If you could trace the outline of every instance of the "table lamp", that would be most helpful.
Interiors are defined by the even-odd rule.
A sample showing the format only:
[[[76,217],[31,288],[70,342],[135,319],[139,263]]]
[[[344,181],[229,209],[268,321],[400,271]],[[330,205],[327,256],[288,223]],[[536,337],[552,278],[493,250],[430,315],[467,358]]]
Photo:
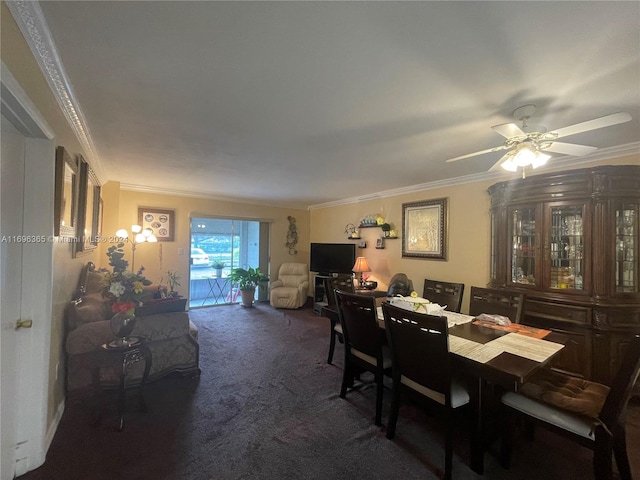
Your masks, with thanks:
[[[357,257],[354,265],[352,271],[359,274],[358,280],[360,288],[363,288],[364,284],[363,275],[364,272],[370,272],[371,270],[365,257]]]

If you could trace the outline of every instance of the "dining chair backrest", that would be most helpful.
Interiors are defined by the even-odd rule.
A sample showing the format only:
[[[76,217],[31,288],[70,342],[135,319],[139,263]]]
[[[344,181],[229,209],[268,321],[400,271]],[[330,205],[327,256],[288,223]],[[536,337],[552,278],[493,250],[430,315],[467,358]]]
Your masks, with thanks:
[[[450,386],[451,382],[449,364],[448,327],[446,317],[435,316],[411,311],[394,306],[388,303],[383,303],[382,307],[388,344],[391,350],[394,379],[402,376],[442,395],[445,401],[441,403],[450,404]]]
[[[351,293],[355,293],[355,289],[353,279],[353,275],[339,275],[335,277],[325,277],[324,281],[327,298],[328,307],[335,309],[337,305],[335,290],[339,290]]]
[[[377,358],[381,352],[382,342],[384,335],[378,324],[375,300],[374,296],[366,296],[349,293],[339,290],[335,291],[340,321],[342,325],[345,343],[350,348],[354,348],[367,355]]]
[[[624,422],[624,413],[636,382],[640,373],[640,335],[635,335],[633,341],[627,346],[627,350],[624,356],[621,364],[614,378],[611,388],[598,418],[611,430],[620,422]]]
[[[425,279],[423,291],[423,298],[428,299],[431,303],[436,303],[442,306],[447,306],[447,310],[454,312],[460,313],[464,290],[464,284],[438,281],[437,280]]]
[[[469,315],[476,316],[483,313],[500,315],[508,317],[512,323],[520,323],[522,317],[524,301],[524,294],[500,289],[496,289],[484,288],[472,286],[469,311]]]

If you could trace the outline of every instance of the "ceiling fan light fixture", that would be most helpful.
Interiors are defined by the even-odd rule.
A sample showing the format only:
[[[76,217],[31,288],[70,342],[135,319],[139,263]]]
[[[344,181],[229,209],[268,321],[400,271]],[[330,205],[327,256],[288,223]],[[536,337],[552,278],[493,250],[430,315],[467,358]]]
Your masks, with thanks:
[[[547,163],[551,156],[541,152],[534,147],[527,145],[521,145],[517,150],[512,151],[501,165],[502,168],[510,172],[515,172],[520,168],[524,169],[529,166],[533,169],[537,168]]]
[[[531,164],[532,168],[535,169],[546,164],[547,162],[551,157],[551,156],[538,151],[534,159]]]
[[[524,167],[528,166],[532,164],[536,157],[537,151],[527,146],[523,146],[519,148],[513,157],[513,161],[516,165],[520,167]]]
[[[510,172],[515,172],[519,169],[518,165],[514,162],[513,156],[509,156],[501,165],[502,168]]]

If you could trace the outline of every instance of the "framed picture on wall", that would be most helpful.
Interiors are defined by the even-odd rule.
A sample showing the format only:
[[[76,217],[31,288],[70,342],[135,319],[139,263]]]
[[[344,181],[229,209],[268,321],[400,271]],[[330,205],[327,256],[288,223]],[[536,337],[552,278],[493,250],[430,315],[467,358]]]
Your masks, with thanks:
[[[76,235],[76,231],[78,216],[78,196],[79,176],[77,160],[72,159],[64,147],[57,146],[55,156],[55,186],[54,209],[54,236],[73,237]]]
[[[403,204],[402,219],[403,224],[402,257],[413,257],[446,260],[447,211],[447,198],[436,199]]]
[[[152,208],[154,207],[138,207],[138,222],[142,227],[143,229],[150,228],[153,232],[159,242],[170,242],[174,241],[175,231],[175,210]]]
[[[99,241],[101,188],[97,177],[89,165],[80,154],[77,158],[79,169],[78,215],[77,227],[78,226],[77,232],[78,240],[75,244],[75,254],[86,253],[90,252],[98,246]]]

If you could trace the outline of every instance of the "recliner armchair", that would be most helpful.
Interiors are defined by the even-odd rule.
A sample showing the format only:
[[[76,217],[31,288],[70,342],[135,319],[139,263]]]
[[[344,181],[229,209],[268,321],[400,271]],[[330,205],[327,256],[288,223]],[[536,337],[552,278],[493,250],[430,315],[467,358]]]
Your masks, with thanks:
[[[280,308],[297,309],[304,305],[307,299],[307,295],[309,286],[309,272],[307,264],[299,263],[283,263],[279,269],[277,280],[271,282],[270,291],[270,304],[276,308]]]

